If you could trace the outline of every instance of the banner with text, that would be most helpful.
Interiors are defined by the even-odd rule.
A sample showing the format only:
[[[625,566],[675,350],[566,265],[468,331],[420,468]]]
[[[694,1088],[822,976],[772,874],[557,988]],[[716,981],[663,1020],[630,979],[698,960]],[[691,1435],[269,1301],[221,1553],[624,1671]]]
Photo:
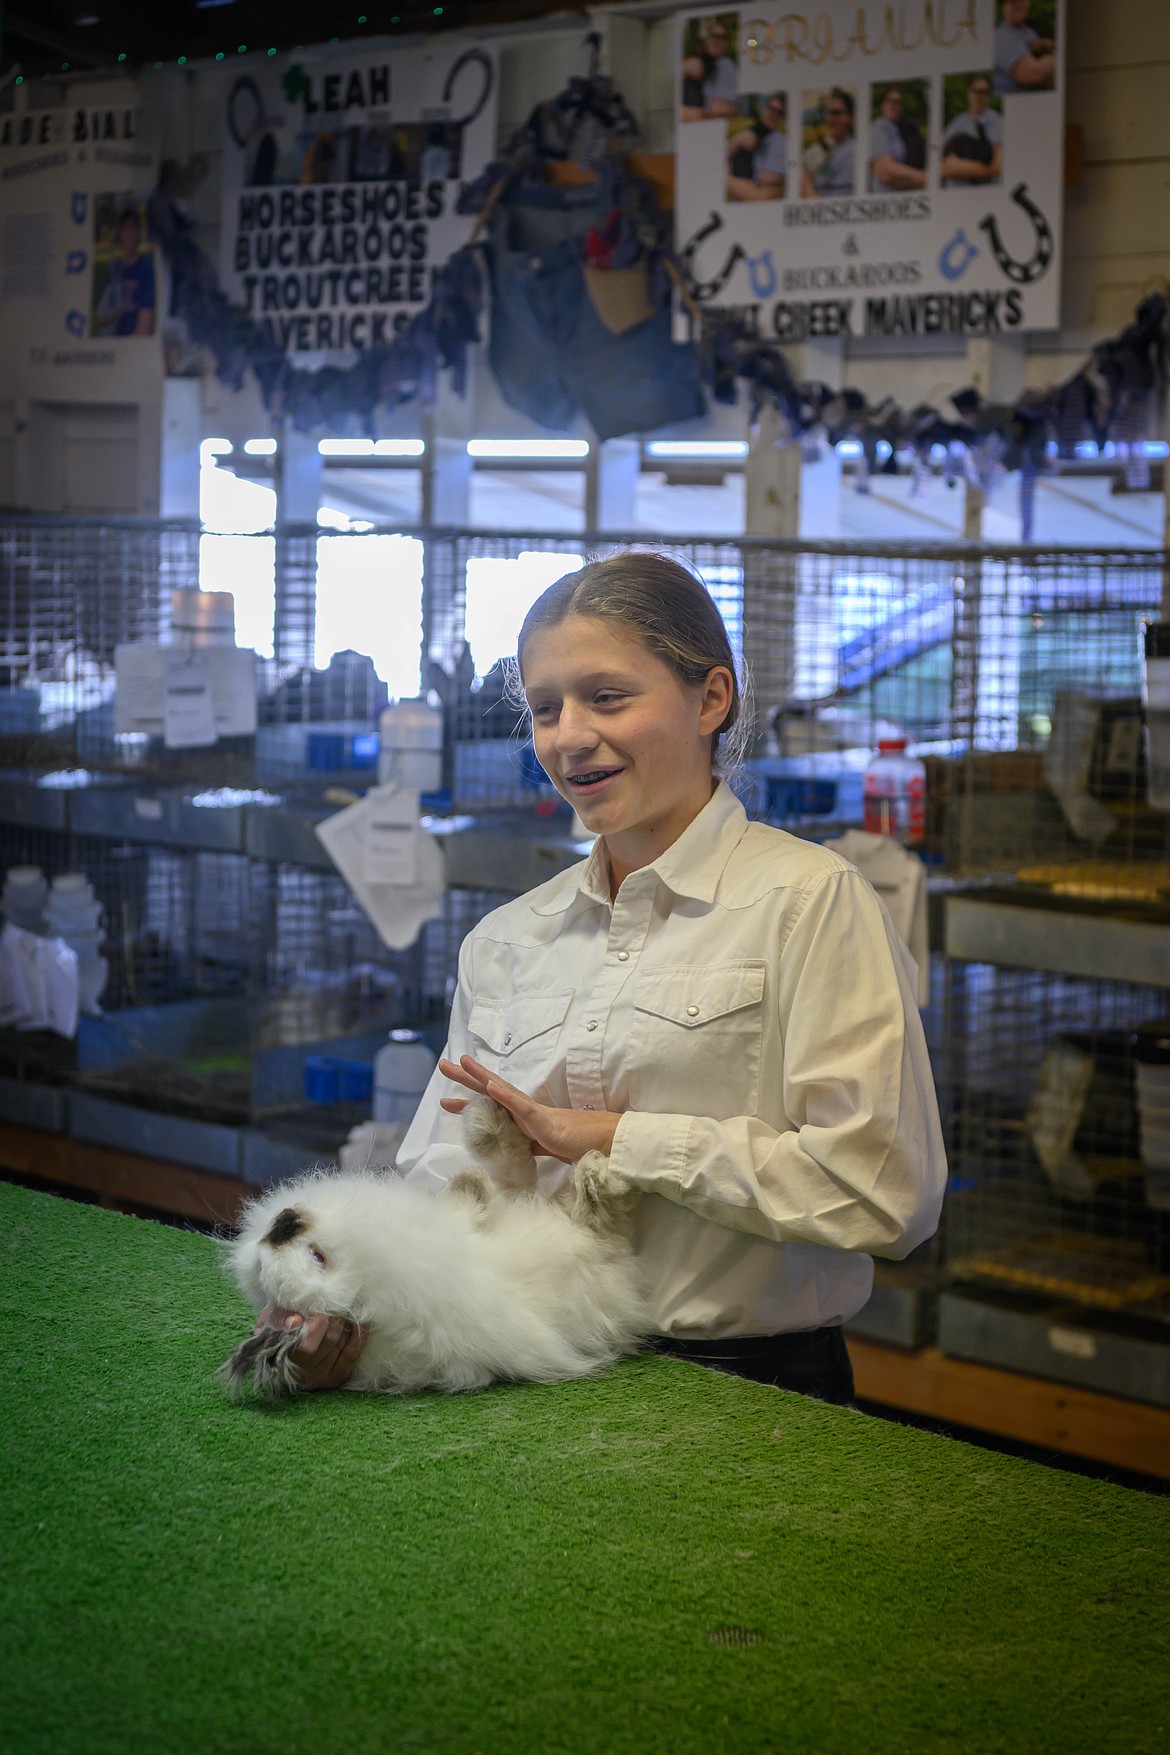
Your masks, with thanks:
[[[430,300],[434,271],[469,239],[476,220],[454,211],[460,184],[477,176],[494,155],[497,76],[493,52],[434,44],[381,53],[355,53],[353,45],[276,57],[226,85],[222,278],[226,291],[263,325],[283,351],[300,355],[345,352],[387,343]]]
[[[8,393],[45,400],[131,402],[158,393],[162,375],[160,266],[148,224],[148,199],[156,179],[156,155],[139,142],[137,112],[132,108],[67,107],[0,117],[0,376]]]
[[[735,312],[762,338],[783,343],[830,335],[983,335],[1059,326],[1063,139],[1063,0],[793,0],[790,4],[685,13],[678,21],[676,238],[696,297],[710,314]]]

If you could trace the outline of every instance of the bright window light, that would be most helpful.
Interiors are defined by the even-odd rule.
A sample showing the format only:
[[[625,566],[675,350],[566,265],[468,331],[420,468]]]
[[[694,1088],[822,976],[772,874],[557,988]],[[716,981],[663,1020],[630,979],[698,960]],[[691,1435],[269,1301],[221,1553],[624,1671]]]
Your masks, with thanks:
[[[559,440],[511,440],[473,439],[467,443],[467,454],[473,458],[521,460],[528,459],[546,460],[584,458],[590,453],[588,441],[571,439]]]
[[[425,451],[424,441],[420,439],[383,439],[375,442],[373,454],[377,456],[406,457],[421,457]]]
[[[375,442],[371,439],[335,439],[328,438],[318,441],[318,451],[320,455],[328,457],[355,457],[374,455]]]
[[[733,459],[746,457],[749,448],[746,441],[685,441],[649,441],[645,448],[647,455],[656,458],[695,459]]]
[[[277,440],[273,438],[256,438],[245,441],[244,451],[247,455],[258,456],[267,456],[276,454],[278,447]]]
[[[479,557],[468,560],[466,574],[465,636],[470,647],[476,673],[485,676],[497,659],[514,655],[521,623],[538,596],[560,577],[584,565],[583,555],[563,552],[521,551],[515,558]]]
[[[219,456],[230,455],[233,451],[233,446],[230,440],[220,437],[210,437],[200,443],[200,457],[202,462],[206,459],[212,459]]]
[[[314,664],[323,669],[337,651],[354,650],[369,656],[392,696],[416,697],[420,692],[421,678],[423,544],[416,539],[394,534],[350,536],[324,534],[318,537]]]
[[[270,486],[238,476],[217,466],[216,457],[224,452],[209,452],[208,444],[229,444],[212,440],[201,446],[200,513],[205,532],[200,539],[198,584],[202,590],[229,591],[234,598],[236,643],[271,658],[274,648],[275,586],[275,542],[269,534],[253,534],[271,531],[276,515],[276,493]]]

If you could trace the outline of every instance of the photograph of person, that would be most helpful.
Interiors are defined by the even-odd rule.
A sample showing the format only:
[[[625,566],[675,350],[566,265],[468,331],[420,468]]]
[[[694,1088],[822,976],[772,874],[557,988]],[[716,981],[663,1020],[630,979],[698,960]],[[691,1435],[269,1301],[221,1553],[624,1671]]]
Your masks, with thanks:
[[[156,309],[156,282],[153,251],[145,247],[144,202],[135,196],[99,196],[95,202],[94,265],[90,332],[95,336],[149,336],[154,333]]]
[[[787,120],[785,95],[779,93],[741,100],[742,114],[728,125],[726,194],[729,201],[779,200],[785,195],[787,162]]]
[[[943,84],[943,127],[941,177],[944,186],[995,184],[1001,181],[1003,150],[1003,122],[1000,99],[993,97],[991,73],[982,72],[946,75]]]
[[[887,85],[876,85],[871,88],[869,156],[869,189],[878,192],[922,189],[926,183],[929,107],[929,84],[924,78]]]
[[[1000,0],[1000,18],[995,32],[994,55],[994,91],[1000,96],[1054,89],[1056,73],[1055,44],[1055,0]]]
[[[853,194],[855,190],[855,99],[852,91],[836,86],[828,90],[805,91],[803,98],[802,137],[803,147],[801,189],[803,196],[813,198]]]
[[[738,13],[733,12],[688,21],[684,29],[681,102],[681,120],[686,121],[736,116],[738,108]]]

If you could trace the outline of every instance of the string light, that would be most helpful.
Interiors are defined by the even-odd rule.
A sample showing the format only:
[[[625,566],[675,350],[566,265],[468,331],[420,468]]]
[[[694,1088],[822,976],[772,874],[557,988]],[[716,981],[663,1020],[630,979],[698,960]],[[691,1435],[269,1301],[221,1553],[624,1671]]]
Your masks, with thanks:
[[[217,52],[215,57],[216,61],[221,61],[225,58],[224,56],[224,52]]]
[[[276,47],[270,47],[267,52],[268,57],[274,57],[277,53]]]
[[[184,55],[178,57],[177,65],[182,65],[186,64],[188,58]]]
[[[237,47],[237,54],[243,54],[247,52],[247,46],[242,44]]]
[[[118,53],[117,59],[119,63],[126,61],[127,57],[126,53]]]
[[[17,85],[20,85],[24,83],[24,75],[17,75],[14,83]]]

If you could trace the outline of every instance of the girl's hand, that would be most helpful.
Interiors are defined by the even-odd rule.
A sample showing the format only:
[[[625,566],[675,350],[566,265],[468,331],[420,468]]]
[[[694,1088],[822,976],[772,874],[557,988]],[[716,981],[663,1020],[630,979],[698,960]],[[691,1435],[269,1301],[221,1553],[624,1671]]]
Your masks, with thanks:
[[[302,1314],[277,1305],[267,1305],[259,1314],[254,1332],[266,1326],[300,1329],[304,1325],[304,1333],[291,1358],[299,1370],[302,1390],[337,1390],[346,1383],[352,1374],[369,1333],[368,1328],[338,1316],[327,1316],[321,1313]]]
[[[620,1116],[614,1112],[557,1108],[538,1103],[467,1055],[463,1055],[458,1064],[444,1058],[438,1062],[444,1075],[474,1094],[487,1096],[508,1110],[520,1130],[529,1141],[534,1154],[550,1156],[566,1163],[574,1163],[590,1150],[598,1150],[608,1156]],[[442,1109],[455,1114],[460,1113],[466,1105],[466,1098],[447,1097],[440,1099]]]

